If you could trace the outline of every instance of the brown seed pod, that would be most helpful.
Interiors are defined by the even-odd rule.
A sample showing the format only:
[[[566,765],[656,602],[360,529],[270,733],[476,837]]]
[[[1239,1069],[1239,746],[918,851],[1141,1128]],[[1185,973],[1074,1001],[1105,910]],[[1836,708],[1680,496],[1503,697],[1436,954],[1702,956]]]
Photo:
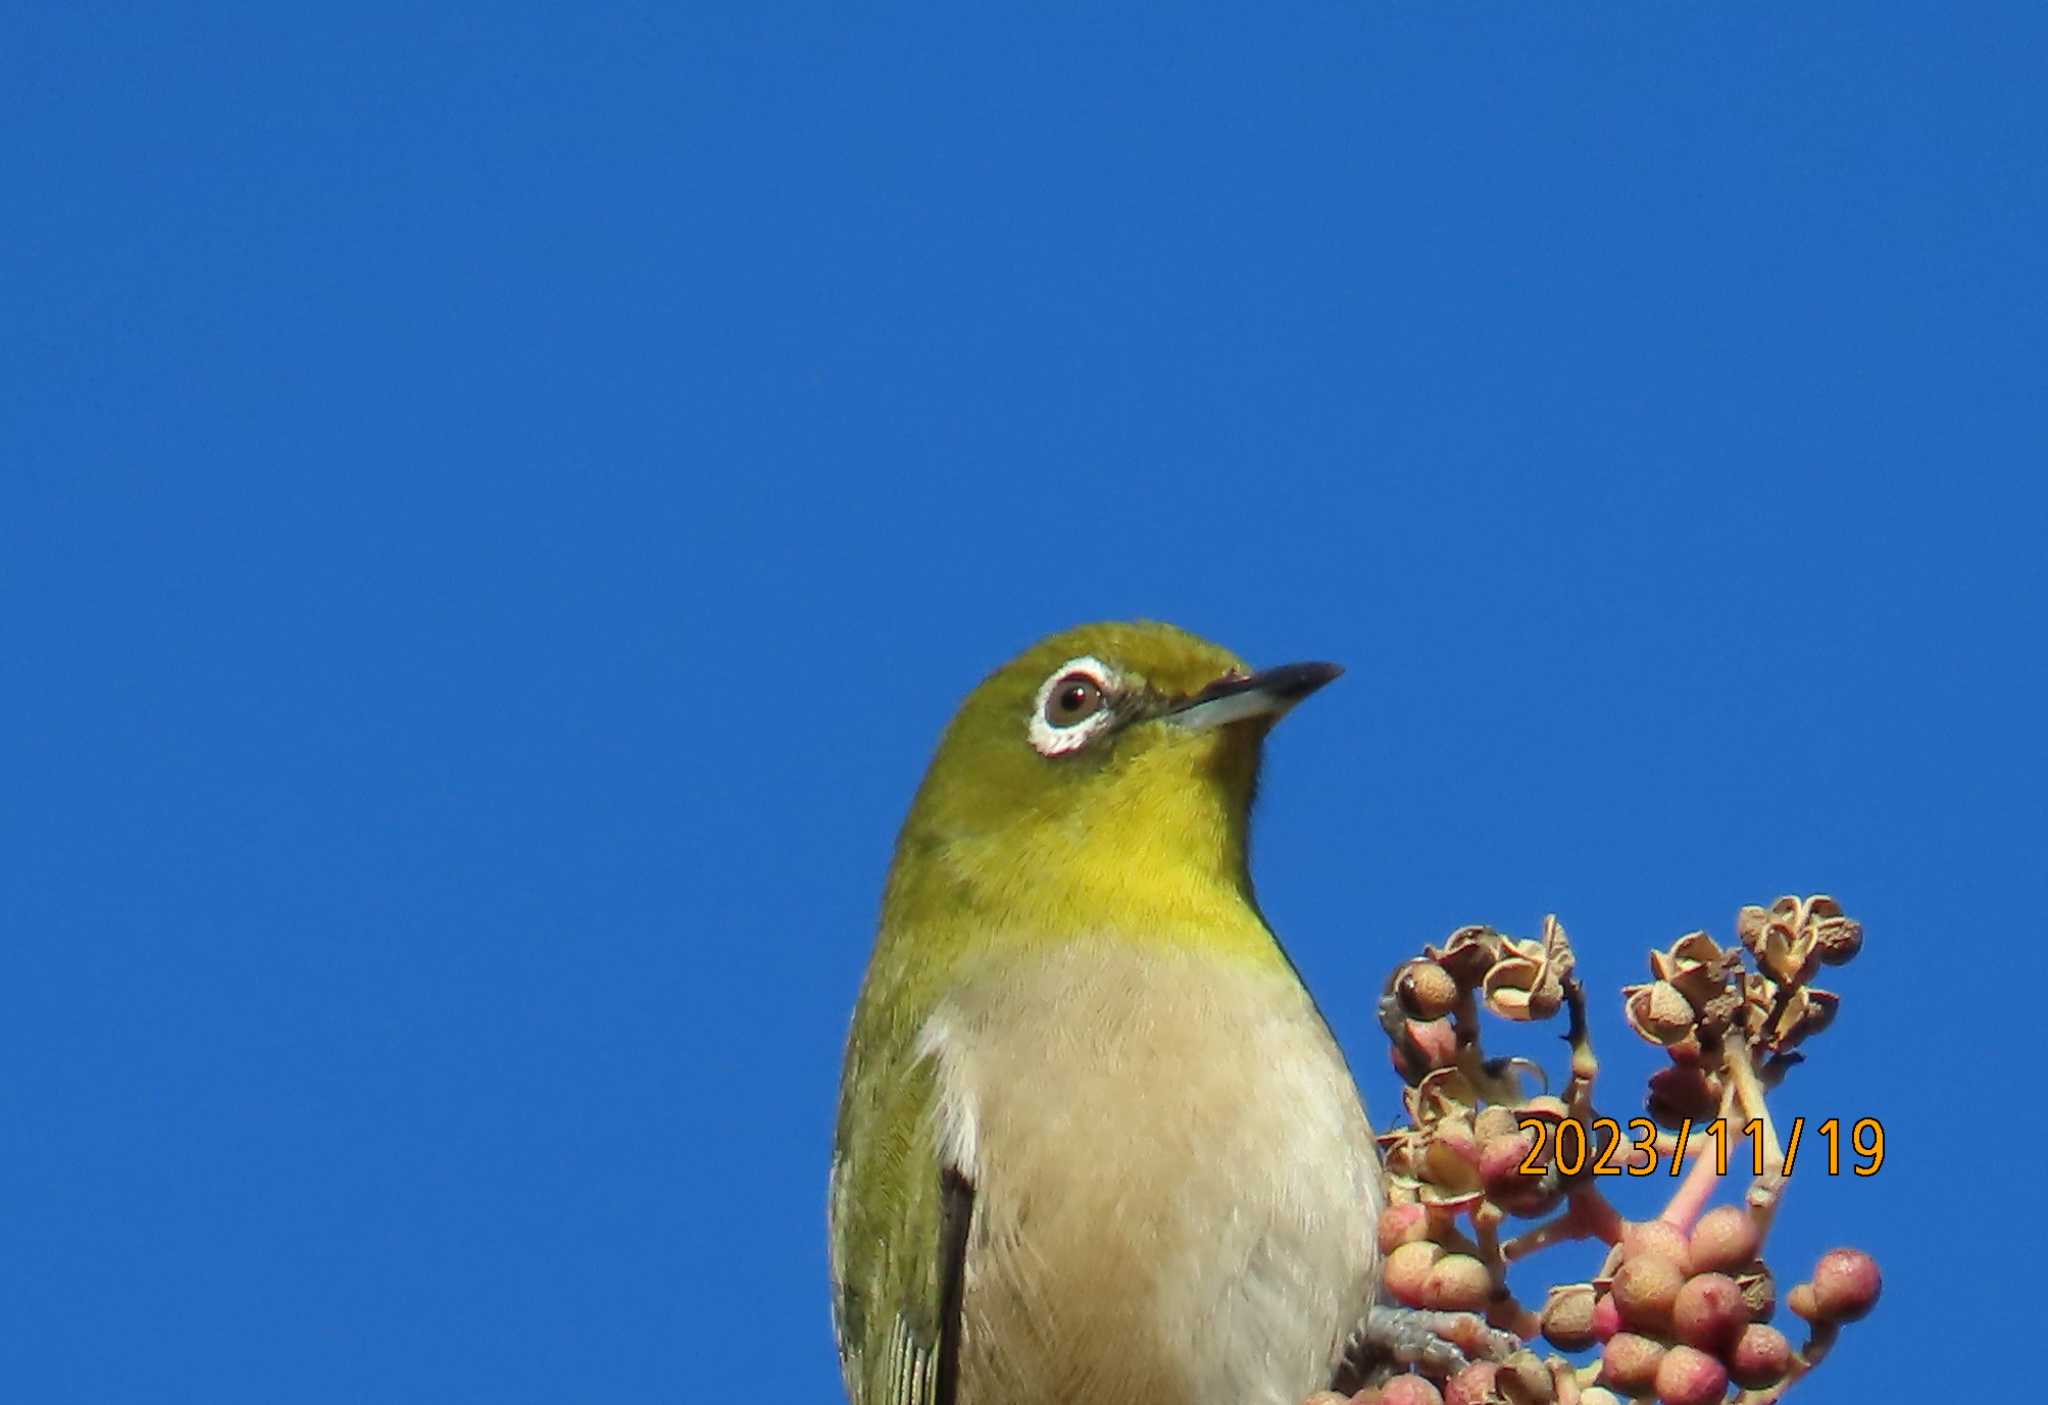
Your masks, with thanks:
[[[1425,957],[1409,961],[1401,970],[1394,981],[1395,993],[1405,1012],[1416,1021],[1434,1021],[1447,1015],[1456,1007],[1459,997],[1458,983],[1442,965]]]
[[[1556,1286],[1551,1289],[1539,1319],[1544,1337],[1561,1351],[1578,1351],[1594,1345],[1599,1339],[1594,1329],[1595,1308],[1599,1297],[1590,1283],[1577,1283]]]
[[[1752,1322],[1766,1322],[1775,1314],[1776,1296],[1774,1274],[1762,1259],[1755,1259],[1732,1274],[1743,1296],[1748,1316]]]
[[[1691,1033],[1696,1019],[1695,1009],[1677,987],[1666,981],[1660,980],[1629,988],[1626,1009],[1627,1022],[1636,1033],[1647,1041],[1662,1046],[1673,1045]]]

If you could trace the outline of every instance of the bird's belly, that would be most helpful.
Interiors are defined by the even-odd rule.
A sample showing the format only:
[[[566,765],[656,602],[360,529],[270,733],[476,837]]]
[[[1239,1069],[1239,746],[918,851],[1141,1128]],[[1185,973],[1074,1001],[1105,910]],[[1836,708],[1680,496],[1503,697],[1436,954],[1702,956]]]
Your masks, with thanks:
[[[1195,954],[1082,947],[997,976],[983,1000],[970,990],[942,1011],[931,1045],[941,1067],[942,1130],[976,1188],[963,1298],[960,1405],[1082,1405],[1143,1400],[1148,1405],[1293,1405],[1325,1383],[1372,1297],[1379,1184],[1376,1153],[1348,1069],[1293,974]]]

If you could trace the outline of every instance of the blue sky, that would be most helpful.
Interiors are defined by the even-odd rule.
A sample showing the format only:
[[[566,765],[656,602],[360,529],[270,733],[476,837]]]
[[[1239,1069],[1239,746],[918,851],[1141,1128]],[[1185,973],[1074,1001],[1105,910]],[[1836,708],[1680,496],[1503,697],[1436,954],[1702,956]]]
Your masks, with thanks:
[[[1976,1231],[1973,1210],[2037,1179],[2041,1136],[2014,1092],[2031,1086],[2043,881],[2044,109],[2037,7],[1849,4],[1044,6],[1010,17],[940,5],[15,7],[0,62],[0,696],[7,723],[0,879],[0,1381],[36,1402],[834,1400],[821,1216],[839,1051],[896,825],[943,720],[983,672],[1042,633],[1093,617],[1171,618],[1265,662],[1328,656],[1351,671],[1275,735],[1258,836],[1259,890],[1382,1111],[1395,1101],[1371,1006],[1392,961],[1467,920],[1528,932],[1560,911],[1598,990],[1639,978],[1645,948],[1785,891],[1835,891],[1869,929],[1838,1023],[1780,1097],[1784,1114],[1883,1118],[1890,1159],[1870,1181],[1802,1179],[1775,1242],[1793,1272],[1838,1241],[1875,1250],[1890,1286],[1804,1398],[1883,1399],[1901,1378],[1900,1342],[2004,1341],[2022,1328],[2036,1224]],[[1653,1065],[1602,1003],[1613,1103]]]

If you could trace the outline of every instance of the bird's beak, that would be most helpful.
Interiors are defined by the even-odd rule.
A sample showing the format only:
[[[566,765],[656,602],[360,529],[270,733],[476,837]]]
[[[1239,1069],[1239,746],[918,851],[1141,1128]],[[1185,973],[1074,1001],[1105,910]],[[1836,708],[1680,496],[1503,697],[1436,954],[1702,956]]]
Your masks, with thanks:
[[[1211,729],[1254,718],[1278,715],[1343,673],[1341,666],[1326,662],[1305,662],[1276,667],[1245,676],[1226,676],[1164,712],[1163,720],[1194,730]]]

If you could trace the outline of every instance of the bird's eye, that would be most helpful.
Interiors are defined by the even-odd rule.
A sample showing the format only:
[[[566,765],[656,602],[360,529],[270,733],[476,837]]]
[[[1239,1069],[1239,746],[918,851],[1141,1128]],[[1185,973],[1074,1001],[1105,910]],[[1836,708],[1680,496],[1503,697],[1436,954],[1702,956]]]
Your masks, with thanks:
[[[1094,715],[1104,706],[1104,695],[1100,683],[1084,674],[1072,673],[1057,680],[1047,696],[1044,708],[1045,722],[1056,728],[1072,727]]]
[[[1123,686],[1120,676],[1099,660],[1086,655],[1067,660],[1048,675],[1036,692],[1028,718],[1028,741],[1042,755],[1049,758],[1077,753],[1110,733],[1118,721],[1113,705]]]

